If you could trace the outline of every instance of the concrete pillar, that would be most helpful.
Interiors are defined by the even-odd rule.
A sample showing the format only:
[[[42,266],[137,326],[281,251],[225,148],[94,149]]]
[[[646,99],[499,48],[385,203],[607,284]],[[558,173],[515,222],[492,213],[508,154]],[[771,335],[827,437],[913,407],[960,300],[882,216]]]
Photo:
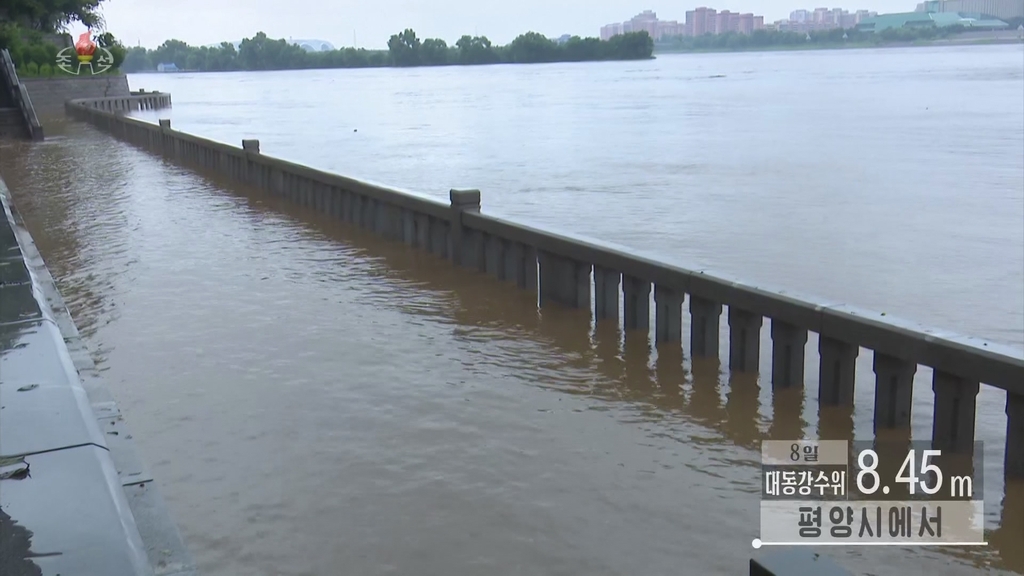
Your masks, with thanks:
[[[370,204],[371,209],[369,229],[378,235],[387,237],[388,223],[387,204],[375,199],[371,199]]]
[[[681,317],[684,294],[664,286],[655,285],[655,320],[656,324],[655,337],[656,345],[667,342],[680,342],[682,335],[682,324]]]
[[[260,153],[260,143],[258,139],[242,139],[242,147],[245,152],[254,153]]]
[[[856,360],[859,353],[859,347],[822,335],[819,338],[819,354],[820,358],[819,375],[819,405],[852,405],[855,386]]]
[[[484,272],[498,279],[503,279],[504,272],[503,259],[503,252],[505,245],[501,238],[488,234],[483,235],[484,257]]]
[[[443,219],[431,217],[430,230],[431,237],[430,242],[430,252],[442,258],[446,259],[450,258],[449,245],[449,222]]]
[[[450,244],[448,252],[454,264],[462,264],[463,246],[465,242],[461,216],[463,212],[468,211],[479,212],[481,201],[479,190],[465,189],[450,189],[450,203],[452,212],[451,223]]]
[[[538,289],[538,255],[535,247],[515,242],[510,242],[505,252],[505,279],[512,281],[521,289],[536,293]]]
[[[481,272],[485,272],[485,242],[484,233],[480,231],[464,228],[463,227],[462,266]]]
[[[617,271],[594,265],[595,302],[595,317],[597,321],[608,319],[618,322],[619,316],[619,297],[621,281],[621,274]]]
[[[1024,395],[1019,395],[1007,391],[1006,398],[1006,413],[1007,417],[1006,442],[1004,461],[1004,473],[1007,478],[1024,480]]]
[[[159,119],[159,127],[162,129],[170,129],[171,127],[171,123],[170,119]],[[244,145],[244,140],[243,142],[243,147]]]
[[[651,282],[623,274],[622,279],[623,305],[623,327],[625,331],[634,330],[649,330],[650,324],[650,302]]]
[[[756,374],[759,370],[759,336],[763,321],[762,316],[731,306],[728,315],[730,343],[729,360],[730,370]]]
[[[932,440],[934,449],[938,449],[944,452],[970,453],[974,450],[976,407],[976,398],[980,388],[979,382],[966,380],[934,369],[933,376],[933,391],[935,395],[934,406]]]
[[[874,427],[876,431],[882,428],[909,428],[911,419],[913,382],[917,367],[916,363],[875,352],[873,362],[876,379]]]
[[[717,358],[719,354],[719,323],[722,305],[702,298],[691,295],[689,308],[691,316],[691,356],[696,357]]]
[[[360,197],[356,192],[346,191],[344,202],[344,221],[350,224],[357,225],[359,221]]]
[[[772,389],[784,389],[792,387],[803,387],[804,383],[805,349],[808,336],[808,331],[782,321],[771,319],[772,355]]]
[[[414,247],[416,243],[415,224],[415,213],[408,209],[401,209],[401,221],[402,231],[401,240],[406,244]]]
[[[425,214],[416,213],[414,216],[414,231],[415,235],[414,246],[430,251],[430,217]]]
[[[375,217],[376,226],[375,230],[378,235],[388,239],[392,239],[393,235],[395,220],[393,212],[393,206],[383,201],[378,200],[374,202],[376,219]]]
[[[590,265],[542,251],[537,254],[540,265],[540,304],[542,308],[551,302],[555,302],[573,308],[590,308]]]

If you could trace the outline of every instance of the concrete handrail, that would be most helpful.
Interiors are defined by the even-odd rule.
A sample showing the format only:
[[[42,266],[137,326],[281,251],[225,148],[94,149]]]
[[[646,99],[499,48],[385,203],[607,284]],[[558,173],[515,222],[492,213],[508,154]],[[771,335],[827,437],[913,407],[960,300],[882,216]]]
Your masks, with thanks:
[[[2,49],[0,53],[3,71],[12,99],[21,112],[32,140],[40,141],[44,139],[43,129],[39,121],[27,89],[24,84],[20,82],[13,62],[7,49]]]
[[[590,262],[680,292],[719,302],[821,334],[844,334],[844,341],[894,357],[916,362],[967,379],[972,379],[1024,396],[1024,352],[999,344],[915,325],[882,313],[858,310],[850,306],[794,296],[784,291],[748,285],[740,281],[671,263],[665,258],[629,248],[565,233],[558,233],[489,215],[469,212],[463,215],[463,225],[475,230],[534,246],[541,250],[580,262]]]
[[[883,427],[909,427],[911,394],[894,392],[912,387],[918,364],[934,369],[935,413],[934,442],[964,451],[973,446],[975,399],[979,382],[1007,391],[1007,475],[1024,478],[1024,350],[925,327],[880,313],[747,283],[708,271],[685,267],[660,256],[479,212],[479,192],[452,191],[451,205],[412,193],[335,174],[262,154],[257,141],[247,141],[249,150],[172,130],[168,120],[159,125],[112,113],[119,107],[132,109],[134,99],[153,98],[146,92],[130,98],[84,99],[67,102],[67,112],[133,143],[204,170],[211,170],[435,253],[454,262],[516,282],[522,288],[539,291],[541,308],[551,303],[592,309],[598,320],[618,316],[620,288],[625,310],[624,329],[647,329],[652,315],[648,302],[653,288],[656,342],[681,340],[680,316],[683,296],[690,295],[692,355],[718,357],[719,320],[723,305],[729,308],[730,369],[757,372],[762,319],[770,318],[773,347],[772,383],[776,387],[803,386],[805,345],[808,331],[819,334],[819,403],[851,405],[859,347],[874,351],[876,382],[876,423]]]

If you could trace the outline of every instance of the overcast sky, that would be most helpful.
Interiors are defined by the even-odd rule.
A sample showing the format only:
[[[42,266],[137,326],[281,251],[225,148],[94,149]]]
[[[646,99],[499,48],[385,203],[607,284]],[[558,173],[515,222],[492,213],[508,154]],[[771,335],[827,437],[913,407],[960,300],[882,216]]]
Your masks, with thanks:
[[[583,36],[598,36],[601,25],[626,20],[645,9],[653,9],[662,20],[685,20],[685,12],[700,5],[762,15],[770,22],[787,17],[790,12],[798,8],[814,9],[814,4],[800,5],[798,0],[732,0],[702,4],[663,0],[507,0],[501,2],[474,0],[196,0],[105,0],[101,5],[108,29],[126,45],[153,48],[168,39],[177,39],[196,45],[242,40],[261,30],[273,38],[319,39],[328,41],[339,47],[353,45],[353,34],[357,47],[384,48],[390,35],[407,27],[413,28],[419,37],[439,37],[451,44],[463,34],[485,35],[495,43],[504,44],[523,32],[536,31],[550,37],[566,33]],[[859,5],[827,5],[849,10],[864,9],[886,12],[913,11],[917,0],[859,0]],[[76,26],[72,31],[78,33],[84,30]]]

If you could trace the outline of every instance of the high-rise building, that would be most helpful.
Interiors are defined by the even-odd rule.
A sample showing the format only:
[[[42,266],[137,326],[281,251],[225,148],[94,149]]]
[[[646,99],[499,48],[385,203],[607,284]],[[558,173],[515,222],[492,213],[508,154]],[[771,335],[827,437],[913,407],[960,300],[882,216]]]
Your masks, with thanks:
[[[916,7],[918,12],[961,12],[987,15],[1005,20],[1024,17],[1024,1],[1020,0],[933,0],[923,2]]]
[[[659,20],[655,12],[647,9],[626,22],[609,24],[601,28],[601,39],[607,40],[616,35],[643,30],[647,31],[656,41],[669,37],[682,36],[701,36],[705,34],[722,34],[731,32],[749,34],[755,30],[764,29],[764,18],[750,13],[742,14],[724,10],[718,13],[714,8],[701,7],[685,12],[685,22]]]
[[[853,28],[863,20],[872,17],[875,13],[864,10],[859,10],[852,14],[840,8],[829,9],[825,8],[817,8],[812,11],[798,10],[792,12],[789,19],[776,22],[771,28],[775,30],[802,33],[806,33],[814,31],[823,31],[838,28]],[[941,2],[950,0],[932,0],[932,2]],[[987,0],[975,0],[979,1],[989,1]]]
[[[715,34],[716,18],[716,10],[705,7],[699,7],[692,11],[686,13],[686,28],[690,35],[695,36],[701,36],[708,33]]]

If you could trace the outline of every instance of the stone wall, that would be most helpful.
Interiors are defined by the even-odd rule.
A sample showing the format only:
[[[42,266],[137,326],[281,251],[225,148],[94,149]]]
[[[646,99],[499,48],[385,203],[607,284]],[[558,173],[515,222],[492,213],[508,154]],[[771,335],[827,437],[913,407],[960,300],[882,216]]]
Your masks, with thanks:
[[[65,101],[73,99],[84,98],[121,97],[131,95],[126,75],[96,75],[94,76],[61,76],[50,78],[22,78],[21,80],[28,90],[30,98],[38,116],[45,126],[47,117],[59,116],[63,118]]]

